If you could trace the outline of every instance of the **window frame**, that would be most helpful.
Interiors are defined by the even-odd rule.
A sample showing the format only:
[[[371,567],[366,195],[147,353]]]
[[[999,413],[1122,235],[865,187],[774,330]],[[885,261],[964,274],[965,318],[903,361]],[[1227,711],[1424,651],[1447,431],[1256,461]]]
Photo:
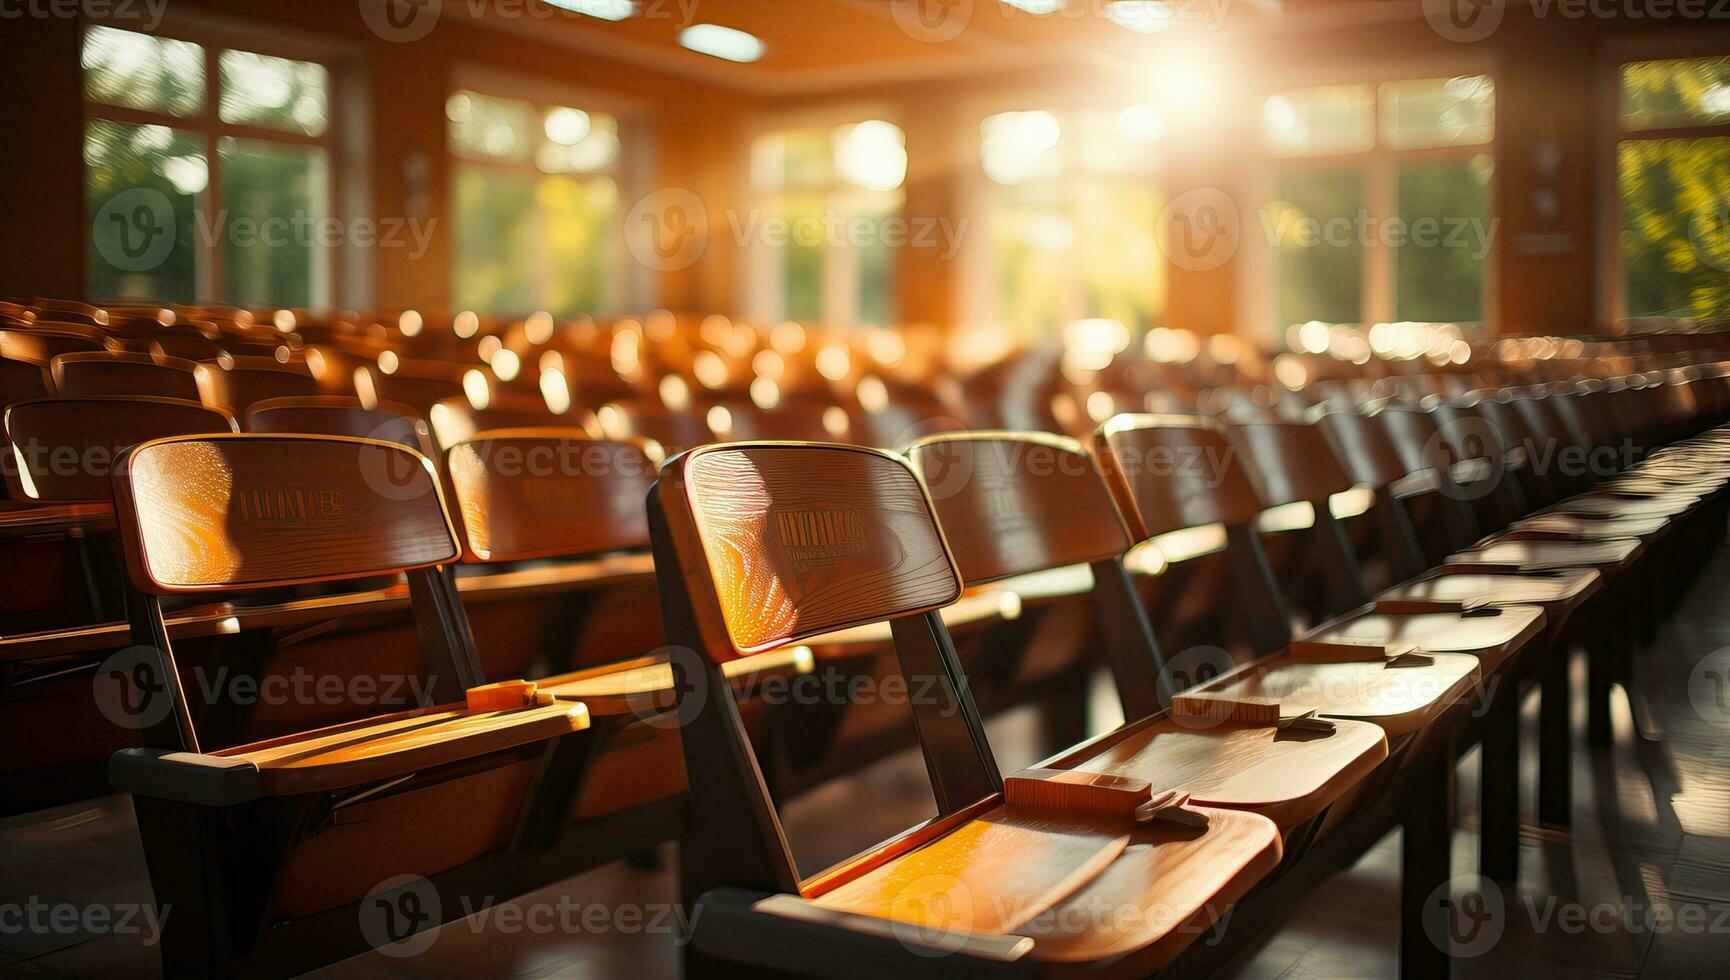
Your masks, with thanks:
[[[1077,174],[1066,168],[1056,181],[1029,181],[1019,185],[1003,185],[992,180],[984,170],[981,126],[985,118],[1004,113],[1043,110],[1054,114],[1063,128],[1059,146],[1065,165],[1071,164],[1076,152],[1066,144],[1078,114],[1099,109],[1118,111],[1135,104],[1158,103],[1144,93],[1127,94],[1116,87],[1085,92],[1027,89],[970,101],[962,110],[953,153],[962,166],[958,189],[959,213],[969,216],[968,239],[958,253],[957,307],[961,312],[961,322],[1011,330],[1001,308],[1002,280],[989,244],[994,240],[992,199],[1000,190],[1043,185],[1068,189],[1078,177],[1090,180],[1145,181],[1168,203],[1175,158],[1169,141],[1160,147],[1153,171],[1144,175]],[[1088,317],[1084,277],[1072,275],[1066,291],[1067,308],[1061,318],[1065,324]],[[1163,324],[1170,309],[1170,276],[1167,268],[1164,303],[1152,316],[1155,325]],[[1172,127],[1168,121],[1165,141],[1171,140]]]
[[[368,189],[363,179],[369,155],[359,105],[365,97],[361,48],[352,44],[273,26],[266,28],[230,18],[168,12],[154,29],[144,30],[129,21],[86,20],[83,31],[104,27],[200,45],[205,81],[203,106],[189,116],[110,105],[92,100],[83,89],[83,72],[80,68],[81,139],[85,139],[92,122],[105,121],[134,126],[161,126],[191,135],[202,142],[208,176],[205,188],[193,197],[195,213],[207,218],[224,214],[219,143],[225,137],[323,149],[326,155],[326,217],[343,222],[351,215],[367,213]],[[326,130],[318,136],[260,126],[224,122],[220,117],[221,53],[227,49],[317,64],[325,69],[328,82]],[[308,306],[370,305],[373,273],[363,254],[342,235],[335,247],[314,246]],[[209,241],[195,228],[194,297],[200,303],[244,302],[247,298],[226,296],[226,246],[222,237]],[[85,262],[91,246],[86,242]]]
[[[1598,62],[1598,109],[1611,124],[1594,128],[1593,151],[1598,174],[1593,191],[1598,202],[1592,263],[1599,279],[1594,312],[1597,321],[1617,334],[1627,334],[1634,320],[1678,325],[1688,317],[1650,315],[1634,319],[1627,311],[1620,242],[1622,203],[1618,153],[1623,142],[1633,142],[1730,137],[1730,121],[1635,130],[1626,128],[1621,112],[1622,66],[1635,62],[1730,57],[1730,40],[1696,33],[1664,32],[1637,38],[1620,38],[1606,46]]]
[[[726,225],[727,234],[754,225],[751,219],[782,213],[784,197],[790,193],[821,195],[826,211],[846,211],[837,203],[849,194],[874,193],[833,178],[821,188],[758,189],[753,175],[755,148],[761,138],[788,131],[819,130],[831,134],[836,128],[871,120],[888,122],[907,134],[903,119],[888,106],[872,102],[853,102],[807,109],[768,113],[754,117],[746,129],[742,146],[740,199],[749,202],[750,216]],[[771,324],[787,320],[785,270],[780,249],[770,246],[761,233],[747,241],[736,278],[746,317]],[[822,314],[819,324],[846,332],[867,326],[857,315],[860,306],[861,250],[844,237],[839,246],[828,246],[823,249]],[[892,321],[900,320],[900,258],[898,249],[891,251],[897,272],[889,300]],[[900,195],[900,204],[890,217],[906,220],[906,179],[892,193]],[[907,178],[913,172],[910,158]],[[888,328],[895,323],[874,324]]]
[[[642,196],[644,177],[656,163],[656,130],[644,102],[583,86],[574,86],[472,64],[459,64],[452,73],[439,107],[444,138],[439,149],[445,164],[442,193],[451,227],[447,238],[448,290],[453,305],[461,306],[456,299],[459,241],[462,232],[454,213],[457,181],[463,167],[547,177],[582,179],[603,176],[613,178],[620,198],[619,218],[622,222],[632,203]],[[620,149],[612,168],[585,173],[549,173],[537,167],[532,157],[520,163],[461,156],[450,147],[449,120],[443,116],[443,105],[461,90],[485,96],[531,103],[540,120],[548,107],[567,107],[611,116],[617,125]],[[660,304],[660,282],[657,275],[630,256],[621,229],[613,229],[622,233],[606,236],[614,245],[622,282],[615,309],[582,311],[599,315],[621,314],[632,310],[657,308]],[[528,314],[533,310],[474,310],[478,313]]]
[[[1251,206],[1239,219],[1244,241],[1252,245],[1240,251],[1246,261],[1238,263],[1236,293],[1243,298],[1237,331],[1244,336],[1266,338],[1283,345],[1289,325],[1276,323],[1279,290],[1277,248],[1267,241],[1261,217],[1277,196],[1281,174],[1288,168],[1317,171],[1354,169],[1363,179],[1365,213],[1376,223],[1398,215],[1398,167],[1404,163],[1423,161],[1465,161],[1479,155],[1489,155],[1494,169],[1488,188],[1488,213],[1492,221],[1499,213],[1503,82],[1490,58],[1479,56],[1433,59],[1365,62],[1308,73],[1292,73],[1253,91],[1250,107],[1257,147],[1247,184]],[[1492,138],[1484,143],[1398,149],[1388,146],[1383,137],[1381,87],[1390,82],[1486,75],[1496,90]],[[1370,104],[1373,144],[1369,150],[1318,155],[1279,155],[1267,144],[1262,127],[1262,111],[1267,99],[1288,91],[1325,86],[1369,86],[1373,92]],[[1360,326],[1397,320],[1396,270],[1394,249],[1373,236],[1363,250],[1360,290]],[[1483,311],[1480,320],[1460,324],[1470,335],[1489,336],[1499,332],[1499,269],[1502,244],[1496,234],[1484,259]]]

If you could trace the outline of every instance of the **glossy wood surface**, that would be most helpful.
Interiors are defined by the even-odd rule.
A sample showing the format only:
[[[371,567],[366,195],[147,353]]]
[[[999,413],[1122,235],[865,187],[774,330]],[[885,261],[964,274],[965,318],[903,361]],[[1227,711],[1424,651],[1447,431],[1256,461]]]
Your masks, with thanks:
[[[1465,654],[1435,653],[1429,666],[1389,668],[1380,660],[1316,662],[1302,659],[1288,650],[1283,650],[1202,686],[1199,690],[1227,694],[1280,698],[1285,715],[1314,710],[1323,715],[1369,721],[1380,725],[1391,738],[1423,727],[1460,699],[1467,696],[1479,674],[1479,659]]]
[[[920,929],[961,931],[992,935],[1008,933],[1041,914],[1102,871],[1121,854],[1129,842],[1130,821],[1083,818],[1030,808],[1003,807],[976,818],[923,847],[815,898],[825,908],[892,919]]]
[[[264,356],[239,356],[201,362],[195,373],[202,401],[209,406],[221,408],[241,418],[254,403],[270,399],[321,394],[318,383],[304,363],[292,361],[285,363]]]
[[[1248,465],[1217,423],[1207,418],[1165,415],[1121,415],[1108,420],[1094,434],[1094,449],[1137,541],[1172,531],[1212,523],[1239,525],[1252,521],[1262,508]]]
[[[398,444],[433,458],[436,453],[428,425],[409,406],[387,402],[368,408],[358,398],[330,395],[317,395],[267,399],[254,404],[247,410],[245,430],[253,433],[334,435],[374,439]]]
[[[1195,804],[1252,810],[1271,819],[1284,831],[1315,815],[1374,770],[1388,755],[1387,739],[1379,725],[1341,719],[1330,736],[1294,736],[1281,733],[1274,726],[1182,720],[1166,717],[1141,722],[1064,754],[1044,765],[1147,779],[1156,793],[1172,789],[1188,793]]]
[[[1448,560],[1451,564],[1484,564],[1507,565],[1530,569],[1562,569],[1586,566],[1616,566],[1629,559],[1641,547],[1637,539],[1613,539],[1602,541],[1537,541],[1519,540],[1497,541],[1481,547],[1451,555]]]
[[[1593,569],[1573,569],[1556,576],[1528,576],[1488,573],[1443,573],[1401,584],[1382,592],[1377,599],[1452,602],[1468,606],[1566,602],[1594,588],[1599,580],[1599,574]]]
[[[116,484],[117,520],[126,533],[128,564],[136,585],[149,592],[211,591],[231,587],[263,587],[357,577],[436,564],[456,558],[458,549],[429,460],[395,444],[339,437],[240,435],[221,437],[185,437],[146,443],[131,450]]]
[[[73,324],[38,324],[27,329],[0,329],[0,356],[12,360],[28,362],[47,367],[54,357],[69,353],[105,350],[109,345],[105,336],[99,329]]]
[[[47,399],[14,404],[5,410],[5,431],[14,458],[6,473],[15,497],[60,503],[109,502],[113,497],[113,474],[122,450],[138,443],[176,435],[235,432],[235,421],[224,413],[207,408],[195,401],[147,397],[113,398],[88,397]],[[27,473],[30,486],[21,485]]]
[[[649,540],[645,499],[657,471],[639,443],[592,439],[582,429],[504,429],[452,446],[447,459],[457,510],[461,517],[469,559],[481,562],[592,554],[606,551],[647,548]]]
[[[1136,828],[1127,847],[1111,865],[1042,916],[1017,931],[1036,940],[1032,957],[1052,963],[1093,964],[1128,958],[1118,969],[1129,975],[1148,975],[1161,967],[1227,915],[1229,908],[1278,864],[1283,851],[1277,827],[1264,816],[1241,811],[1193,807],[1209,816],[1206,833],[1150,825]]]
[[[705,566],[698,590],[709,588],[733,651],[721,660],[843,628],[935,609],[955,601],[961,594],[960,580],[920,484],[904,460],[877,451],[829,445],[741,444],[702,448],[678,459],[678,489],[686,496]]]
[[[429,413],[438,445],[445,450],[480,434],[502,429],[535,428],[578,428],[591,437],[599,437],[601,431],[594,415],[587,408],[573,407],[561,415],[553,415],[542,398],[515,392],[494,392],[485,410],[475,409],[466,396],[444,399],[432,406]]]
[[[1298,422],[1255,422],[1231,426],[1230,437],[1252,459],[1261,478],[1262,502],[1269,507],[1302,501],[1324,506],[1330,496],[1351,489],[1354,482],[1341,465],[1325,432],[1316,426]]]
[[[1615,537],[1643,537],[1659,533],[1671,524],[1666,517],[1657,515],[1600,519],[1586,515],[1552,514],[1538,515],[1518,521],[1510,527],[1513,531],[1548,532],[1564,536],[1591,539]]]
[[[114,352],[79,352],[59,355],[52,360],[51,369],[56,391],[61,397],[139,395],[199,401],[200,395],[194,374],[195,364],[191,361],[170,357],[157,358],[147,354]]]
[[[505,711],[470,711],[462,704],[444,705],[346,724],[212,753],[220,757],[248,761],[258,768],[266,794],[286,795],[344,788],[403,775],[587,729],[590,717],[582,703],[562,701]]]
[[[906,454],[930,491],[941,525],[967,585],[1119,556],[1129,549],[1131,541],[1107,486],[1092,457],[1071,439],[1033,434],[983,433],[925,438],[911,445]]]
[[[671,709],[674,705],[674,676],[669,661],[663,653],[550,677],[538,681],[539,690],[565,699],[583,702],[595,716],[650,712]],[[810,672],[815,662],[808,647],[791,646],[722,664],[723,674],[746,692],[755,681],[771,675],[788,676]]]
[[[1376,645],[1391,647],[1414,646],[1425,652],[1451,652],[1470,653],[1480,657],[1492,668],[1542,629],[1545,614],[1539,606],[1508,605],[1471,613],[1444,611],[1403,614],[1372,612],[1352,615],[1338,622],[1326,624],[1305,634],[1305,639],[1319,642]]]

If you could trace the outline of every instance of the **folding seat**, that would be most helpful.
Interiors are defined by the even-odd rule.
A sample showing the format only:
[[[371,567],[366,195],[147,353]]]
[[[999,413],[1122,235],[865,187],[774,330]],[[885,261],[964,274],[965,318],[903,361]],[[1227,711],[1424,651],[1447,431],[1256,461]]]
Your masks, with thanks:
[[[64,396],[125,396],[138,395],[198,401],[200,396],[194,372],[196,365],[190,361],[169,357],[153,357],[149,354],[114,352],[79,352],[59,355],[51,361],[51,372],[57,394]]]
[[[961,433],[927,437],[913,444],[906,454],[930,490],[940,524],[968,589],[1079,565],[1088,566],[1086,596],[1129,724],[1066,752],[1041,768],[1071,768],[1148,779],[1159,789],[1183,790],[1198,804],[1248,809],[1270,816],[1287,834],[1318,815],[1387,757],[1386,740],[1379,726],[1342,719],[1332,733],[1310,740],[1280,740],[1273,726],[1225,724],[1172,715],[1167,711],[1181,681],[1169,668],[1143,612],[1123,557],[1134,544],[1098,466],[1078,442],[1058,435],[1006,433]]]
[[[202,400],[208,406],[226,411],[241,418],[254,403],[274,398],[307,396],[332,393],[324,391],[305,362],[298,359],[254,356],[224,356],[214,360],[201,362],[195,372]]]
[[[496,895],[514,829],[538,769],[589,723],[584,705],[512,686],[478,690],[485,680],[447,568],[461,553],[429,461],[395,444],[335,437],[231,435],[180,437],[144,443],[127,451],[115,480],[116,510],[126,557],[134,663],[119,668],[138,688],[126,702],[151,747],[118,752],[109,773],[117,790],[131,793],[156,901],[177,913],[165,922],[160,946],[167,973],[297,972],[430,927]],[[204,723],[227,699],[227,689],[185,676],[168,633],[162,604],[170,596],[209,596],[394,573],[405,573],[420,637],[414,692],[403,711],[383,697],[342,697],[353,717],[342,724],[247,744],[220,746],[207,741]],[[413,479],[383,483],[378,473],[412,473]]]
[[[112,724],[97,709],[113,679],[96,676],[94,698],[91,669],[125,641],[79,650],[66,648],[92,625],[124,617],[121,584],[112,573],[121,567],[112,534],[112,468],[121,451],[134,443],[169,435],[235,431],[232,418],[192,402],[153,398],[91,398],[29,400],[11,405],[5,413],[6,477],[15,498],[29,505],[9,514],[0,536],[0,658],[0,737],[9,748],[0,764],[0,813],[60,804],[107,793],[106,759],[116,749],[137,743],[136,732]]]
[[[1024,975],[1085,970],[1141,977],[1168,963],[1276,864],[1282,848],[1275,824],[1252,812],[1194,807],[1209,818],[1206,828],[1073,813],[1043,806],[1005,804],[1000,776],[937,610],[961,597],[962,583],[920,483],[902,459],[858,447],[733,444],[700,448],[669,462],[650,497],[650,520],[668,639],[680,653],[674,660],[692,812],[692,834],[682,851],[682,890],[693,907],[684,965],[690,977],[753,969],[804,975]],[[802,881],[733,699],[704,694],[725,689],[724,664],[824,632],[889,619],[904,679],[925,697],[911,699],[939,817]]]
[[[681,835],[687,830],[684,766],[672,708],[673,678],[663,634],[643,500],[655,476],[655,464],[639,442],[593,439],[580,428],[495,430],[461,442],[449,450],[450,479],[465,541],[464,600],[488,675],[535,679],[541,692],[583,701],[591,713],[591,733],[580,749],[556,760],[518,844],[533,855],[526,878],[547,881]],[[786,648],[729,664],[728,677],[742,695],[769,677],[809,671],[811,659],[805,648]],[[764,715],[761,702],[748,701],[741,708],[756,731]]]

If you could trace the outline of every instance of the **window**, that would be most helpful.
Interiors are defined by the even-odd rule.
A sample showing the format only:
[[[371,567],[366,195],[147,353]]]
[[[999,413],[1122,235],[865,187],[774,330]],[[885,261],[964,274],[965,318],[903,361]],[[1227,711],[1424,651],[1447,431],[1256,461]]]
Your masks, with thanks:
[[[1086,319],[1114,320],[1139,333],[1158,325],[1165,299],[1165,264],[1158,240],[1159,216],[1164,203],[1157,183],[1165,126],[1154,106],[1139,104],[1116,108],[1089,108],[1064,112],[1039,108],[987,115],[980,124],[981,201],[973,211],[981,216],[983,252],[967,276],[972,282],[971,320],[1004,325],[1025,342],[1056,336],[1069,324]]]
[[[1730,314],[1730,169],[1730,57],[1633,62],[1620,66],[1620,137],[1615,158],[1620,203],[1619,274],[1620,316],[1710,319]]]
[[[455,223],[454,295],[459,307],[494,312],[548,311],[556,315],[616,312],[625,303],[619,177],[621,150],[619,122],[615,116],[564,105],[545,104],[460,89],[447,99],[448,147],[455,158],[451,212]]]
[[[1493,163],[1488,149],[1494,137],[1494,87],[1488,76],[1476,75],[1309,88],[1274,94],[1263,105],[1264,143],[1276,161],[1270,186],[1272,200],[1259,218],[1273,252],[1271,294],[1264,305],[1271,326],[1283,331],[1309,321],[1353,324],[1396,321],[1478,323],[1485,317],[1485,271],[1493,236],[1490,202]]]
[[[750,176],[755,202],[751,216],[750,243],[751,305],[760,319],[826,323],[838,327],[892,324],[895,319],[895,246],[909,244],[901,218],[907,160],[903,131],[889,121],[870,119],[832,127],[808,127],[772,131],[753,140]]]
[[[82,58],[88,119],[84,154],[91,233],[87,275],[92,296],[187,301],[216,299],[245,304],[309,306],[329,304],[332,296],[330,238],[320,230],[332,211],[331,81],[326,65],[98,26],[86,31]]]

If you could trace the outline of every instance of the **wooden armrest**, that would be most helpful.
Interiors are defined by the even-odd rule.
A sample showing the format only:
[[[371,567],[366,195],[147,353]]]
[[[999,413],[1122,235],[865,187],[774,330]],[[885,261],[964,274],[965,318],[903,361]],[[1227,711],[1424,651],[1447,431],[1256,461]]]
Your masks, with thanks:
[[[109,780],[116,791],[138,795],[213,806],[231,806],[264,796],[257,766],[246,760],[205,754],[149,748],[128,748],[117,752],[109,762]]]
[[[566,735],[589,727],[589,714],[582,703],[556,700],[551,703],[507,711],[469,711],[463,704],[443,705],[354,722],[215,752],[213,757],[249,764],[257,770],[262,795],[283,795],[339,789],[411,774],[423,770]]]
[[[916,927],[879,917],[827,908],[796,895],[783,893],[759,900],[751,906],[754,911],[807,923],[848,930],[928,950],[938,955],[959,954],[1001,962],[1010,962],[1020,959],[1033,949],[1034,941],[1027,937],[1007,934],[991,935],[955,930],[938,931],[926,926]]]
[[[594,668],[589,668],[540,680],[537,689],[563,699],[581,701],[597,716],[670,709],[673,704],[673,671],[665,656],[651,656]],[[721,669],[736,689],[749,689],[752,680],[766,676],[809,673],[815,665],[810,647],[795,645],[727,662]]]

